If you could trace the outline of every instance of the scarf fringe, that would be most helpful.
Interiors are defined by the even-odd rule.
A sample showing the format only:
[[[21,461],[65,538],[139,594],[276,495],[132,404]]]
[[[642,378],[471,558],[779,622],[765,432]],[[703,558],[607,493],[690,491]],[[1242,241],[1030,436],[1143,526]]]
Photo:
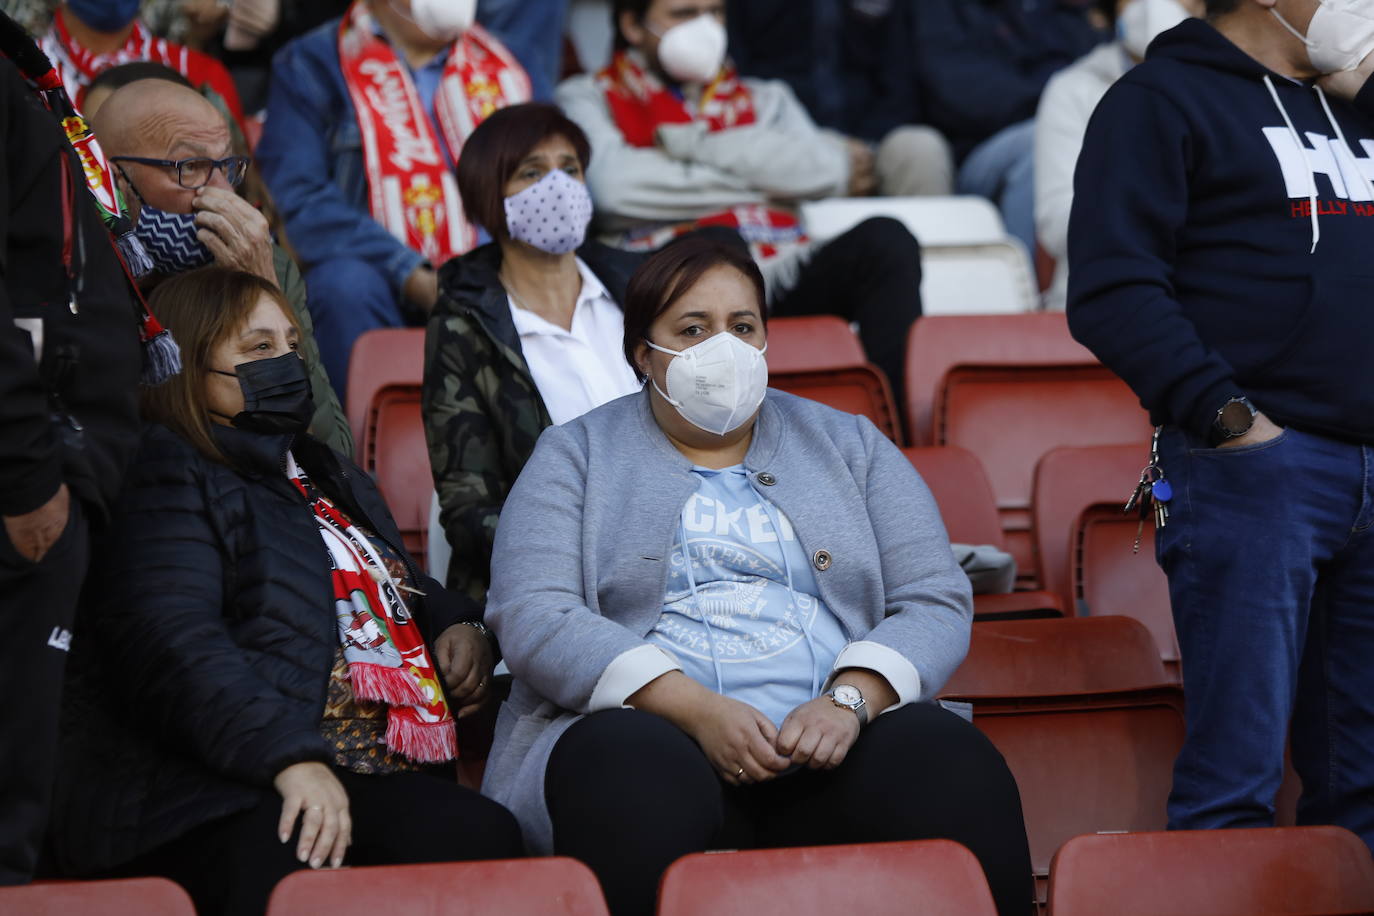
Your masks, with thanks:
[[[421,689],[414,676],[405,670],[368,663],[349,662],[348,668],[354,694],[360,699],[384,703],[394,706],[407,706],[428,707],[432,702]]]
[[[141,242],[132,231],[117,234],[116,243],[130,272],[136,279],[144,277],[154,269],[154,265]]]
[[[433,723],[423,723],[412,717],[399,715],[397,710],[392,710],[389,715],[385,741],[389,747],[417,763],[442,763],[459,757],[454,722],[450,719]]]
[[[146,386],[157,386],[179,373],[182,368],[181,357],[179,347],[169,331],[163,329],[151,338],[144,341],[142,349],[143,362],[140,382]]]

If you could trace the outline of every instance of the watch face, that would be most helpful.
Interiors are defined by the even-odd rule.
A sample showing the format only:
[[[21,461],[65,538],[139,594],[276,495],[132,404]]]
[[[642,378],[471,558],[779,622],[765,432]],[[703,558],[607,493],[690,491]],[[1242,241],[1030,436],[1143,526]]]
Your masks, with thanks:
[[[857,688],[847,685],[841,685],[834,688],[832,692],[835,700],[847,706],[856,706],[862,702],[862,696],[860,692]]]

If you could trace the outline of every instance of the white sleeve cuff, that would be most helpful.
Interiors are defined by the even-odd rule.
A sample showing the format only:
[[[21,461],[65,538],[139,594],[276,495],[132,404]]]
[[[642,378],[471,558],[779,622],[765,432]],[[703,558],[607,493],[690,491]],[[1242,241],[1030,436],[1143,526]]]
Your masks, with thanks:
[[[670,671],[681,670],[681,666],[664,651],[653,645],[642,645],[621,653],[605,668],[592,693],[587,713],[611,709],[624,708],[626,700],[641,688],[658,677]]]
[[[860,641],[848,644],[838,655],[825,689],[829,689],[839,671],[849,668],[861,668],[873,671],[884,677],[897,694],[898,700],[886,709],[870,712],[872,718],[918,700],[921,692],[921,679],[916,667],[905,657],[889,647],[873,641]]]

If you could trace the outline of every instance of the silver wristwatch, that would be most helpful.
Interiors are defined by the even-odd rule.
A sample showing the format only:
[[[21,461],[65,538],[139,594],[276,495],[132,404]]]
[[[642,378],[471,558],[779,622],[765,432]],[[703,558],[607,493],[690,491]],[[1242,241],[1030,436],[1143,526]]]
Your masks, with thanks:
[[[851,685],[837,685],[825,694],[836,706],[852,711],[858,718],[861,726],[867,725],[869,716],[867,706],[862,694],[858,688]]]

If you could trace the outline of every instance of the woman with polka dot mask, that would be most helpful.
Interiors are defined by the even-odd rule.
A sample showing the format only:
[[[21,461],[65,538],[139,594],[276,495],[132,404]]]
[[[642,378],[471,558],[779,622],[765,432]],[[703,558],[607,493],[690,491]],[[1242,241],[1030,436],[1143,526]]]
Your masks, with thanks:
[[[584,180],[591,150],[583,131],[553,106],[533,103],[508,107],[492,114],[468,137],[456,171],[465,214],[494,240],[446,264],[440,270],[440,299],[428,323],[423,409],[442,525],[452,550],[447,581],[481,601],[488,578],[487,558],[503,499],[542,431],[641,387],[622,356],[623,314],[620,306],[628,280],[643,257],[585,241],[593,207]]]

